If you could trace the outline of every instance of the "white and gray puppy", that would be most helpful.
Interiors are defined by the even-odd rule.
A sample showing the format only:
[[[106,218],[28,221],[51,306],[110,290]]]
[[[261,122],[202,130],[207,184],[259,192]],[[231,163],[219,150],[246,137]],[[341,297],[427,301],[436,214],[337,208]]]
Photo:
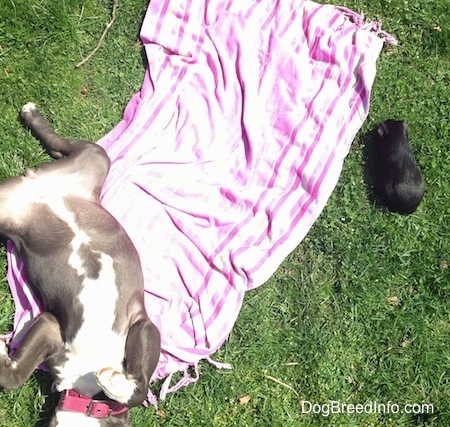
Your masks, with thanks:
[[[5,343],[0,340],[0,387],[17,388],[25,382],[38,365],[45,363],[53,376],[57,390],[62,394],[50,426],[129,426],[128,408],[140,405],[147,396],[149,381],[157,365],[160,354],[160,334],[145,312],[143,279],[139,256],[128,235],[114,217],[100,205],[99,195],[110,166],[109,158],[100,146],[83,141],[65,139],[54,132],[33,104],[23,106],[20,117],[56,161],[46,163],[35,169],[27,169],[23,176],[10,178],[0,184],[0,233],[13,241],[24,262],[28,280],[41,299],[44,311],[27,332],[17,352],[9,356]]]

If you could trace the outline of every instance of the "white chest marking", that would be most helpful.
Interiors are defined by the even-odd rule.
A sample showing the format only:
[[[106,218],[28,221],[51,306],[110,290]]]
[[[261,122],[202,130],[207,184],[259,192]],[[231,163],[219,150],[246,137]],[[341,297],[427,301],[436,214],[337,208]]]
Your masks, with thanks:
[[[113,259],[110,255],[100,252],[96,252],[101,266],[98,278],[91,278],[86,276],[82,258],[79,252],[81,245],[89,245],[90,241],[89,236],[79,228],[72,213],[67,209],[62,199],[52,199],[48,205],[50,209],[70,227],[74,234],[71,244],[71,254],[68,261],[70,265],[76,270],[78,275],[83,276],[82,289],[78,297],[83,309],[83,322],[73,341],[66,344],[67,356],[68,360],[59,369],[59,377],[63,379],[57,386],[58,390],[76,388],[81,394],[92,395],[100,390],[94,375],[100,368],[111,367],[122,372],[126,337],[113,331],[118,293]]]
[[[95,279],[84,278],[82,291],[79,295],[79,299],[83,307],[83,323],[74,340],[66,345],[68,359],[59,370],[59,376],[63,379],[61,383],[57,385],[58,390],[74,388],[81,393],[89,395],[94,394],[100,390],[95,377],[95,373],[102,368],[111,367],[121,372],[123,368],[122,364],[124,355],[126,336],[122,336],[112,330],[115,320],[115,310],[118,294],[115,282],[115,276],[112,258],[108,255],[101,253],[100,260],[102,266],[99,277]]]
[[[100,427],[100,420],[98,419],[88,417],[85,415],[80,413],[65,411],[58,410],[56,413],[57,427]]]

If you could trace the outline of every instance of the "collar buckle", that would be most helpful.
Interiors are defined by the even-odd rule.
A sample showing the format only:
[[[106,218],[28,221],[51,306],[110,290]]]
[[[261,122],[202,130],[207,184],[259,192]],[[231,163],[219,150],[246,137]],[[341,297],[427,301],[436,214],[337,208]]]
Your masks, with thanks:
[[[100,419],[107,418],[112,414],[112,409],[109,403],[102,401],[94,400],[90,400],[90,401],[86,409],[86,411],[85,415],[89,417]]]

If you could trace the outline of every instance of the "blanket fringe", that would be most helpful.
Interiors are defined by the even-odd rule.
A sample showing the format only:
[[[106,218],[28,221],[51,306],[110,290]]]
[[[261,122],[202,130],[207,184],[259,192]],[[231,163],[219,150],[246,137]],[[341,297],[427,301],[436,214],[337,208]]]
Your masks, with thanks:
[[[198,362],[191,366],[194,368],[195,376],[191,376],[186,368],[183,372],[183,378],[177,382],[174,386],[170,387],[170,383],[171,383],[174,372],[170,373],[164,382],[160,392],[160,401],[165,400],[168,393],[173,393],[183,387],[188,385],[193,382],[197,382],[199,376]]]
[[[230,370],[233,369],[232,365],[227,363],[218,362],[214,360],[209,356],[208,355],[205,359],[212,365],[214,366],[218,369],[226,369]]]
[[[159,394],[159,401],[164,401],[168,394],[176,391],[183,387],[195,382],[199,379],[199,368],[198,363],[195,363],[188,368],[183,371],[183,376],[175,385],[171,387],[171,384],[174,374],[180,371],[173,371],[168,375],[164,381]],[[218,369],[226,369],[230,370],[233,369],[232,365],[227,363],[218,362],[214,360],[209,356],[205,356],[205,360]],[[149,389],[147,400],[144,405],[146,406],[151,405],[157,408],[158,404],[158,399],[153,392]],[[189,375],[189,369],[192,367],[194,370],[194,376]]]
[[[354,23],[361,29],[373,32],[378,36],[382,38],[384,42],[395,46],[399,44],[396,39],[386,31],[382,30],[382,21],[366,21],[364,13],[358,13],[348,8],[339,6],[337,9],[342,11],[347,17],[351,18]]]

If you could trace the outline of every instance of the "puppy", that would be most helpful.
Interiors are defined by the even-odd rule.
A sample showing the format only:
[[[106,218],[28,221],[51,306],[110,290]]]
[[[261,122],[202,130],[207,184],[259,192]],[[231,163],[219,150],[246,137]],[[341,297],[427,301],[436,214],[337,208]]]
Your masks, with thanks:
[[[36,169],[27,169],[23,176],[11,178],[0,184],[0,233],[13,241],[24,262],[28,281],[40,298],[44,308],[43,312],[27,332],[15,354],[9,355],[5,343],[0,340],[0,387],[16,388],[22,385],[38,365],[45,363],[53,377],[61,398],[49,426],[131,426],[127,409],[141,404],[147,396],[149,381],[158,363],[160,352],[160,336],[158,330],[150,321],[145,311],[143,278],[138,254],[129,237],[117,221],[100,205],[99,197],[110,163],[105,151],[98,145],[78,140],[65,139],[54,132],[33,104],[24,105],[20,115],[23,122],[41,142],[56,161],[44,164]]]
[[[378,139],[376,145],[378,156],[375,170],[376,174],[376,186],[385,205],[390,211],[405,214],[410,214],[414,212],[423,198],[425,188],[423,179],[415,161],[410,142],[407,137],[408,127],[406,121],[387,120],[379,125],[377,129]]]

